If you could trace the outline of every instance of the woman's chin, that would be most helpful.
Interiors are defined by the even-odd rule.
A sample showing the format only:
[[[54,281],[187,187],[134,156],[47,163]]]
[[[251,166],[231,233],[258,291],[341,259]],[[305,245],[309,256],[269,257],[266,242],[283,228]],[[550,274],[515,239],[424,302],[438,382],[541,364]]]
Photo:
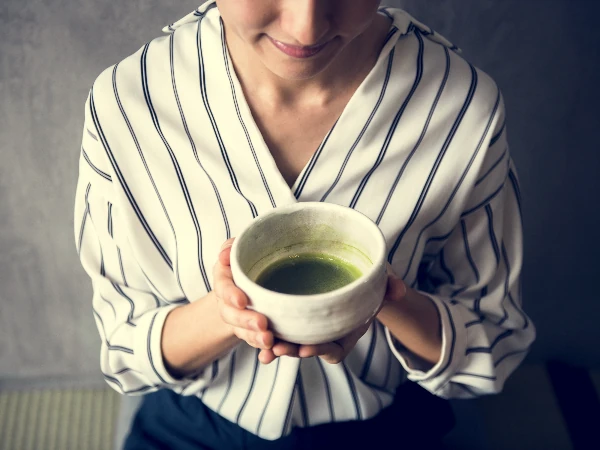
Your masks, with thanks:
[[[330,60],[325,61],[307,60],[287,60],[289,61],[276,62],[278,63],[265,64],[270,71],[282,79],[293,81],[298,80],[296,81],[308,80],[320,74],[329,66]]]

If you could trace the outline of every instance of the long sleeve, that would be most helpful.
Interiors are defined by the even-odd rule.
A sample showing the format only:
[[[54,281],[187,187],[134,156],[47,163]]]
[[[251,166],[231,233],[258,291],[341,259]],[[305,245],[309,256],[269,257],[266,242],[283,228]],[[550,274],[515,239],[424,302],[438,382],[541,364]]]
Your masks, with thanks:
[[[393,351],[407,371],[409,378],[439,396],[464,398],[500,392],[506,379],[522,361],[535,337],[535,328],[521,307],[520,275],[522,264],[522,224],[518,181],[508,148],[502,108],[482,163],[473,179],[465,205],[455,226],[447,236],[441,249],[429,264],[425,264],[417,286],[421,292],[432,299],[438,310],[441,321],[442,341],[441,358],[435,366],[426,372],[419,370],[418,364],[412,363],[410,354],[387,332],[388,340]]]
[[[74,219],[76,247],[83,267],[92,280],[93,292],[93,313],[101,339],[101,369],[107,382],[116,390],[125,394],[140,394],[167,387],[181,390],[191,383],[203,383],[202,373],[196,379],[176,380],[170,376],[164,365],[161,350],[162,327],[168,313],[178,305],[167,303],[166,299],[160,299],[137,262],[119,223],[119,205],[114,202],[114,184],[119,182],[114,175],[93,119],[88,97],[79,168],[79,178],[76,193]]]

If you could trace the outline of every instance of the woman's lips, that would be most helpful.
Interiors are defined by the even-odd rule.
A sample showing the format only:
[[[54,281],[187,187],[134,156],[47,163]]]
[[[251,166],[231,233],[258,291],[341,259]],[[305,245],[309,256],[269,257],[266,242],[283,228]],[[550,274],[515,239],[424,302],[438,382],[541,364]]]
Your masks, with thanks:
[[[287,55],[296,58],[308,58],[313,56],[320,52],[327,44],[329,42],[312,46],[296,46],[284,43],[276,40],[270,37],[271,42],[281,51]]]

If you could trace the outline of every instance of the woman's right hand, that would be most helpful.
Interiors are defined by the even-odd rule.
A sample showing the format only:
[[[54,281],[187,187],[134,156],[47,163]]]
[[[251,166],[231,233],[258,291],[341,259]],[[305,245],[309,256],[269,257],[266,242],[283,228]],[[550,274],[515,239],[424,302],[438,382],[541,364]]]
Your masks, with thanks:
[[[264,350],[269,350],[273,347],[274,341],[273,333],[268,328],[268,319],[263,315],[247,308],[249,300],[245,293],[237,287],[234,282],[230,265],[230,257],[231,247],[235,238],[231,238],[223,244],[217,261],[213,269],[214,289],[218,303],[220,315],[223,321],[230,326],[234,335],[238,338],[248,343],[250,346]],[[272,358],[261,358],[262,362],[269,363]]]

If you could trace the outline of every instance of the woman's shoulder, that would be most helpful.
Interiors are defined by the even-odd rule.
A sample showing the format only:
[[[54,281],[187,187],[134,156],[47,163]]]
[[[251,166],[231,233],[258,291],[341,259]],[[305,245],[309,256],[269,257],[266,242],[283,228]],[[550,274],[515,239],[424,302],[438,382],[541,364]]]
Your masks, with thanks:
[[[141,46],[138,50],[102,71],[94,81],[92,89],[97,98],[115,94],[126,95],[136,90],[131,87],[142,85],[149,75],[169,70],[175,54],[180,58],[184,56],[197,57],[196,43],[197,37],[198,22],[203,19],[214,9],[216,10],[216,3],[212,0],[205,3],[198,8],[177,21],[166,26],[162,30],[163,34],[158,36]]]
[[[423,64],[423,72],[430,70],[437,71],[440,78],[446,82],[446,88],[448,88],[448,79],[459,82],[451,84],[454,88],[458,84],[461,88],[474,89],[473,102],[482,102],[486,104],[495,103],[499,94],[499,88],[492,76],[471,62],[460,47],[425,23],[416,18],[406,11],[398,8],[387,8],[382,8],[382,12],[389,15],[398,30],[401,37],[396,42],[396,49],[403,51],[407,40],[413,37],[419,41],[420,45],[413,47],[418,48],[416,57],[417,65]]]

